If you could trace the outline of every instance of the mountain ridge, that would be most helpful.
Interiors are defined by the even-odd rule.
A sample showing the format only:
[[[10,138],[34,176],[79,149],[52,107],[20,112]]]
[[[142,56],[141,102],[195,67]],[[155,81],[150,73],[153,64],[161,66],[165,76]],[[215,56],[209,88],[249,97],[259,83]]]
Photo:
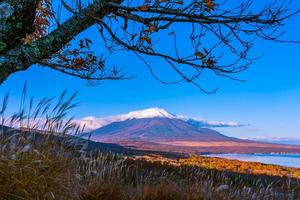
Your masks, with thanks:
[[[180,115],[176,115],[169,112],[164,109],[156,107],[153,108],[151,108],[140,110],[132,111],[126,114],[121,114],[108,117],[99,118],[91,116],[78,120],[76,121],[81,125],[85,125],[87,131],[91,131],[105,126],[111,123],[115,122],[119,122],[132,119],[154,118],[157,117],[173,119],[180,119],[200,128],[207,127],[205,128],[224,127],[238,127],[246,125],[236,122],[211,121],[200,118],[186,117],[188,116]]]
[[[161,117],[157,117],[153,118],[131,119],[120,122],[114,122],[101,128],[95,130],[90,132],[92,140],[107,141],[139,141],[154,142],[177,141],[183,140],[186,141],[230,141],[232,140],[237,141],[238,139],[229,137],[221,134],[214,130],[206,128],[199,128],[192,125],[182,120],[174,118],[173,119]]]

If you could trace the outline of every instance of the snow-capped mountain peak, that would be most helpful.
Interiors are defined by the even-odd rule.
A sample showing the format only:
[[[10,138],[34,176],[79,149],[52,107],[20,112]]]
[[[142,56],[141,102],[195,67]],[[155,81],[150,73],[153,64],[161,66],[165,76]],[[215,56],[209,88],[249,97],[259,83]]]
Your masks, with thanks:
[[[236,122],[226,122],[208,121],[204,119],[196,118],[191,118],[181,115],[176,115],[172,114],[165,110],[164,109],[155,107],[156,108],[150,108],[142,110],[133,111],[126,114],[117,115],[109,117],[101,118],[97,118],[92,116],[83,118],[84,119],[77,120],[77,123],[81,125],[81,126],[85,125],[86,132],[87,131],[88,131],[100,128],[114,122],[119,122],[133,119],[156,118],[162,118],[177,119],[185,121],[194,126],[199,127],[235,127],[242,126],[242,125]]]
[[[131,119],[151,118],[159,117],[164,118],[176,118],[176,116],[170,113],[163,109],[159,108],[151,108],[142,110],[135,111],[129,112],[130,113],[124,115],[124,118],[126,115],[126,118]]]
[[[92,116],[86,117],[80,120],[77,120],[77,124],[78,123],[83,126],[84,124],[87,131],[99,128],[114,122],[118,122],[132,119],[153,118],[159,117],[162,118],[177,118],[177,116],[170,113],[163,109],[159,108],[148,108],[148,109],[133,111],[126,114],[117,115],[109,117],[101,118],[97,118]]]

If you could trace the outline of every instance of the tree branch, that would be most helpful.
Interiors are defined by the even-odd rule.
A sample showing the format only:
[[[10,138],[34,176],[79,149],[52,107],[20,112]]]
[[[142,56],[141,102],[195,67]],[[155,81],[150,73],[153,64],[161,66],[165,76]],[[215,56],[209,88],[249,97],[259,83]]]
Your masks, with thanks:
[[[95,3],[87,7],[74,15],[56,29],[44,37],[35,41],[30,44],[24,44],[10,50],[4,54],[0,55],[0,83],[3,83],[9,75],[13,73],[18,71],[25,70],[32,65],[37,63],[42,60],[51,57],[51,55],[57,52],[70,42],[73,38],[84,30],[96,23],[95,17],[102,18],[109,13],[113,11],[114,8],[105,5],[105,3],[96,1]]]

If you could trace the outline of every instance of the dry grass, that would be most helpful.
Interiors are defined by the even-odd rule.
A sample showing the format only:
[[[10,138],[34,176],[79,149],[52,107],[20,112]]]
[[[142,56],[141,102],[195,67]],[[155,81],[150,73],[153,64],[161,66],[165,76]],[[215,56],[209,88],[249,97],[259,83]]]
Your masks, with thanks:
[[[207,169],[188,164],[177,165],[166,160],[148,161],[142,158],[134,159],[114,154],[80,155],[73,149],[67,149],[62,145],[49,141],[43,141],[37,144],[32,144],[29,140],[15,136],[10,138],[2,137],[0,144],[1,148],[0,155],[0,199],[6,200],[31,199],[56,199],[101,200],[169,200],[234,199],[299,199],[299,186],[296,182],[286,178],[246,175],[223,171]]]

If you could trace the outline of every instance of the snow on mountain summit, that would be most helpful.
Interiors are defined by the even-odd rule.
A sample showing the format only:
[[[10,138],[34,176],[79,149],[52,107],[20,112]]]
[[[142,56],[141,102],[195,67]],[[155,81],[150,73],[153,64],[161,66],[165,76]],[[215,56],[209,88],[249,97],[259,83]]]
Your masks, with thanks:
[[[159,108],[149,108],[149,109],[134,111],[130,112],[125,116],[129,119],[133,119],[150,118],[160,117],[165,118],[176,118],[176,115],[174,115],[170,113],[163,109]]]
[[[126,114],[117,115],[109,117],[101,118],[97,118],[90,116],[91,117],[86,117],[80,120],[77,120],[77,124],[78,122],[81,126],[85,125],[87,131],[99,128],[114,122],[118,122],[132,119],[153,118],[159,117],[162,118],[177,118],[177,116],[170,113],[163,109],[159,108],[148,108],[150,109],[139,110],[130,112]]]

